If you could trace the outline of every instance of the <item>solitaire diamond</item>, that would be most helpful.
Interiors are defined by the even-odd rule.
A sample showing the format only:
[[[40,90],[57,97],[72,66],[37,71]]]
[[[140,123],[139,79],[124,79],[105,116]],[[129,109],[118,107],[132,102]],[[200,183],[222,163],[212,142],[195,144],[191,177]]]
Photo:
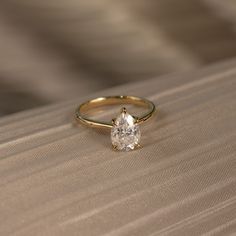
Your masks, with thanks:
[[[139,147],[139,143],[141,136],[141,134],[139,126],[135,121],[134,117],[127,113],[125,108],[123,108],[121,114],[114,120],[112,129],[111,130],[111,138],[112,144],[114,148],[115,149],[123,151],[129,151],[135,149],[138,145]]]

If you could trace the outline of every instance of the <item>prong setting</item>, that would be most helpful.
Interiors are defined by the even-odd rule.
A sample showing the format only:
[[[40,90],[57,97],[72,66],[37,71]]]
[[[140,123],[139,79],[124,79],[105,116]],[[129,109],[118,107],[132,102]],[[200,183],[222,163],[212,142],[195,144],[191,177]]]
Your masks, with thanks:
[[[134,116],[133,116],[135,123],[136,124],[140,122],[138,121],[140,121],[138,117]]]
[[[127,111],[126,107],[122,107],[121,109],[121,113],[122,113],[126,114],[127,112]]]
[[[141,133],[138,123],[137,125],[138,118],[134,117],[128,113],[125,107],[121,108],[121,112],[116,119],[112,119],[112,122],[113,126],[111,130],[111,137],[112,145],[114,150],[127,151],[133,150],[141,147],[139,143],[140,141]]]
[[[114,127],[116,120],[114,117],[112,120],[112,124]]]
[[[116,145],[112,145],[112,147],[114,151],[118,151],[118,149]]]

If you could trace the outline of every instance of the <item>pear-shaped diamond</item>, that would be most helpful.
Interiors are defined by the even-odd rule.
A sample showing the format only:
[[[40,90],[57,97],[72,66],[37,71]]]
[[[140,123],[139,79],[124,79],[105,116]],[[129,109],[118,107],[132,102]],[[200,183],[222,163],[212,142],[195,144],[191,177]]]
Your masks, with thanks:
[[[138,124],[135,123],[135,119],[129,114],[125,111],[123,111],[115,120],[113,124],[113,126],[111,130],[111,139],[113,147],[118,150],[127,151],[132,150],[137,146],[138,146],[140,141],[141,135],[140,129]]]

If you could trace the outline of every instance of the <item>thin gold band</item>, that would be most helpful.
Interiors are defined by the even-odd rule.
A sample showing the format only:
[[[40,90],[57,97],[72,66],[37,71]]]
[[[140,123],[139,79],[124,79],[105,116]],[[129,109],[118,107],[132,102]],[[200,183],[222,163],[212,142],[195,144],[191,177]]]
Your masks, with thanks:
[[[82,113],[93,108],[106,105],[125,104],[132,104],[142,106],[148,108],[148,112],[144,113],[141,117],[134,117],[136,118],[136,122],[139,123],[143,122],[147,120],[152,116],[156,109],[154,104],[150,101],[146,99],[138,97],[130,96],[108,96],[106,97],[101,97],[87,101],[81,104],[76,110],[76,117],[79,121],[88,126],[96,127],[101,128],[111,128],[113,127],[112,122],[108,123],[106,122],[102,122],[90,119],[85,117]]]

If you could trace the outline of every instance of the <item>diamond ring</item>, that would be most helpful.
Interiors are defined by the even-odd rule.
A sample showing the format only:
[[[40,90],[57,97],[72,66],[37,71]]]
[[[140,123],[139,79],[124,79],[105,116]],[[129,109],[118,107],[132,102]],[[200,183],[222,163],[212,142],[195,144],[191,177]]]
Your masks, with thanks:
[[[106,97],[101,97],[90,100],[83,103],[76,109],[76,119],[83,124],[93,127],[102,128],[107,128],[111,129],[111,142],[114,150],[129,151],[140,147],[140,143],[141,133],[140,129],[139,124],[151,118],[154,113],[156,109],[154,104],[150,101],[146,99],[138,97],[130,96],[108,96]],[[102,106],[113,105],[129,104],[140,106],[149,110],[139,117],[134,116],[130,115],[125,107],[122,107],[120,114],[109,122],[104,122],[95,120],[86,116],[85,113],[92,109],[98,108]]]

